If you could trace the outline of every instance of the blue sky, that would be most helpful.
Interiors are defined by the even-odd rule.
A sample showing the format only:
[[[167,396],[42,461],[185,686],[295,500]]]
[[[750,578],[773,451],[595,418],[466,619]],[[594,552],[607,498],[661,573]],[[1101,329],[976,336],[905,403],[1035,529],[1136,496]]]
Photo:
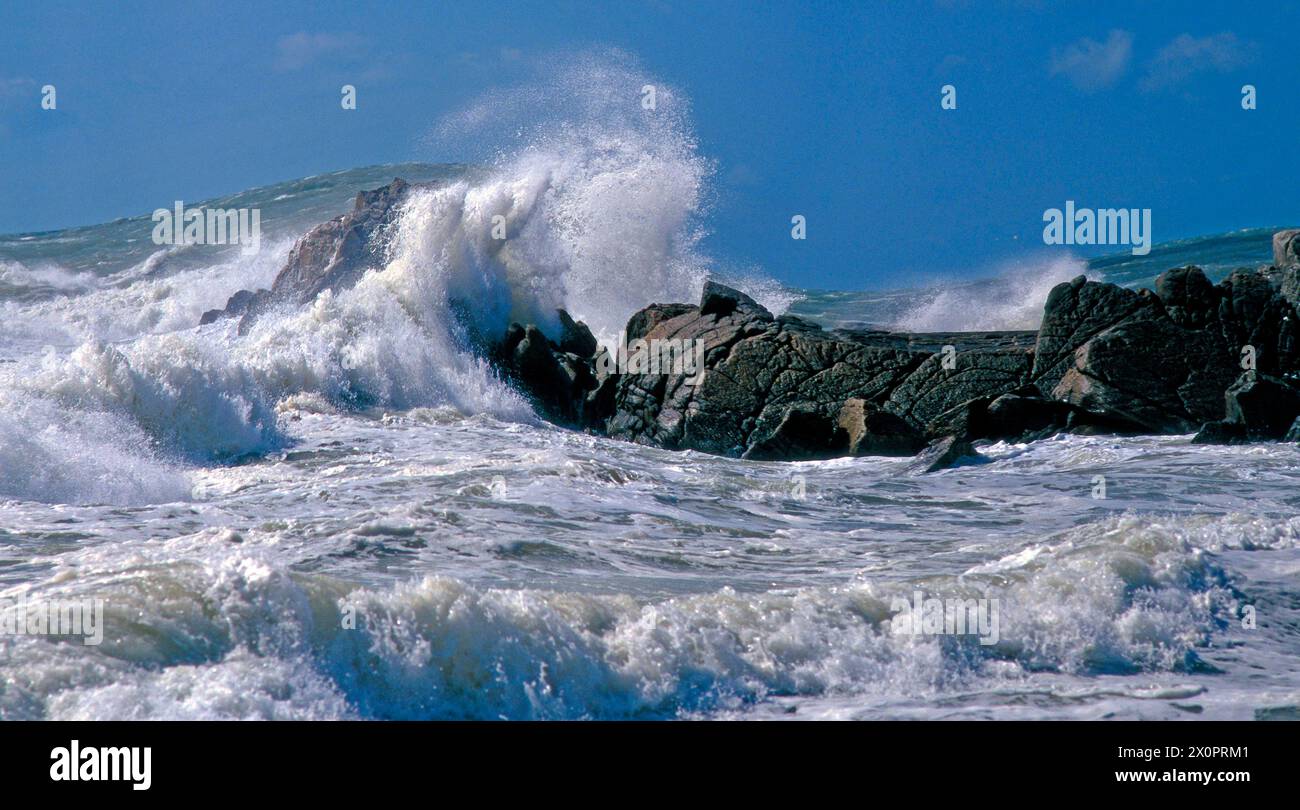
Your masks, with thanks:
[[[1155,242],[1252,226],[1297,224],[1295,146],[1300,128],[1295,3],[905,1],[836,3],[620,2],[294,3],[34,3],[0,0],[0,232],[47,230],[141,214],[177,199],[196,200],[325,171],[385,162],[458,160],[465,156],[431,153],[426,136],[438,119],[492,88],[518,83],[554,54],[611,47],[634,54],[648,71],[689,95],[701,152],[718,162],[707,251],[727,263],[761,266],[783,281],[829,288],[891,287],[935,276],[984,275],[1042,253],[1042,212],[1071,198],[1081,206],[1151,208]],[[358,86],[357,113],[339,111],[339,86]],[[57,86],[58,110],[40,110],[40,87]],[[791,214],[807,216],[808,239],[790,239]],[[1241,109],[1241,86],[1256,85],[1259,109]],[[957,87],[957,110],[940,109],[940,87]]]

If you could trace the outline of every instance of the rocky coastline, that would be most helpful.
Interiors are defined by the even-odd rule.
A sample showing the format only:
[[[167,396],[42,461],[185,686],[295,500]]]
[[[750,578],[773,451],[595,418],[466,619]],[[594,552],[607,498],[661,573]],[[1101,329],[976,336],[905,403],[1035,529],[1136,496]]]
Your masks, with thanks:
[[[535,324],[517,324],[473,348],[489,359],[498,372],[533,402],[539,416],[562,426],[648,445],[759,460],[802,460],[864,455],[917,456],[917,470],[933,470],[979,457],[971,442],[982,440],[1032,441],[1063,432],[1086,434],[1194,434],[1198,444],[1300,439],[1300,229],[1275,234],[1273,265],[1235,271],[1216,285],[1197,267],[1175,267],[1158,276],[1153,290],[1134,290],[1078,277],[1051,290],[1038,331],[918,334],[865,330],[829,330],[791,315],[776,316],[739,291],[708,281],[698,303],[656,303],[632,315],[624,332],[631,364],[600,347],[587,326],[560,311],[558,334],[547,334]],[[347,289],[381,258],[380,234],[414,187],[399,179],[384,187],[358,194],[353,210],[314,229],[299,241],[270,289],[235,293],[224,308],[203,314],[202,323],[237,317],[243,333],[263,311],[280,303],[307,303],[326,290]]]

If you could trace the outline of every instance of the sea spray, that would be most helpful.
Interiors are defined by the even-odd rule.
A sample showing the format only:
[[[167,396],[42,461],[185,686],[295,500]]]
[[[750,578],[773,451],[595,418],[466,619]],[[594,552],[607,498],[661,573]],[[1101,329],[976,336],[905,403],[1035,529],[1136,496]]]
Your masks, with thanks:
[[[1008,265],[989,279],[973,281],[954,281],[932,286],[911,296],[913,303],[890,325],[901,331],[918,332],[1014,330],[1036,330],[1041,322],[1044,302],[1054,286],[1086,273],[1086,266],[1080,259],[1064,257],[1036,263]]]
[[[497,152],[487,167],[412,193],[391,231],[381,235],[387,255],[351,288],[329,291],[305,306],[274,308],[241,336],[228,320],[195,330],[199,312],[221,304],[241,281],[266,287],[292,241],[280,237],[255,257],[232,250],[213,256],[220,267],[195,268],[191,245],[154,252],[114,281],[104,280],[75,298],[39,301],[28,324],[60,328],[55,360],[34,369],[31,355],[0,373],[10,413],[31,413],[22,403],[45,401],[67,410],[125,422],[116,436],[64,438],[68,448],[126,442],[112,455],[143,456],[140,463],[225,464],[276,451],[290,443],[277,402],[313,395],[344,411],[448,406],[466,414],[484,413],[516,421],[533,421],[531,410],[495,373],[483,357],[481,341],[503,334],[511,321],[536,323],[554,334],[557,308],[565,308],[608,342],[636,309],[653,302],[697,299],[710,263],[696,251],[711,163],[697,153],[682,96],[619,58],[596,56],[565,62],[519,94],[567,99],[561,110],[534,107],[527,138]],[[16,469],[0,470],[0,496],[135,499],[156,497],[160,490],[110,491],[102,485],[48,487]],[[47,470],[58,478],[75,481],[80,455],[45,447]],[[650,80],[660,85],[653,116],[615,92],[620,85],[640,88]],[[271,204],[241,194],[218,208],[260,209]],[[67,427],[75,431],[85,419],[71,418]]]

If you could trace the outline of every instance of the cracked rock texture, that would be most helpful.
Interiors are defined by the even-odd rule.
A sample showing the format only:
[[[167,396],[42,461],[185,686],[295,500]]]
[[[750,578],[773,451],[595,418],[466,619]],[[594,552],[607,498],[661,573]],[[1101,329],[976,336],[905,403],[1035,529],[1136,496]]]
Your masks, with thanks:
[[[413,187],[398,177],[392,183],[374,190],[360,192],[355,199],[353,210],[313,229],[297,242],[269,290],[242,290],[234,294],[223,309],[211,310],[203,314],[200,323],[207,324],[225,317],[241,317],[239,332],[245,334],[253,320],[270,307],[281,303],[304,304],[312,301],[324,290],[341,290],[353,286],[366,271],[382,263],[382,230],[394,220],[401,205]]]
[[[1032,366],[1033,333],[1019,332],[919,336],[880,332],[827,331],[798,318],[774,315],[742,293],[708,282],[698,307],[654,305],[633,317],[633,324],[653,324],[641,336],[648,340],[704,341],[706,371],[701,382],[692,386],[685,375],[624,374],[616,378],[606,411],[593,413],[606,435],[647,444],[749,458],[811,458],[853,454],[915,452],[924,442],[928,426],[941,415],[972,400],[1014,390],[1027,383]]]
[[[801,459],[847,455],[913,453],[925,442],[947,438],[1032,440],[1063,431],[1083,433],[1188,433],[1221,420],[1244,427],[1212,427],[1202,441],[1281,437],[1300,411],[1300,397],[1291,397],[1300,365],[1296,311],[1287,286],[1295,281],[1294,269],[1238,270],[1216,286],[1196,267],[1182,267],[1161,274],[1152,290],[1136,291],[1079,277],[1052,290],[1039,332],[927,334],[827,330],[793,317],[776,317],[742,293],[714,284],[707,285],[699,306],[655,305],[634,315],[627,331],[650,340],[705,340],[705,373],[699,385],[689,385],[684,375],[627,374],[598,382],[602,403],[590,409],[594,427],[611,436],[652,445],[758,459]],[[1237,383],[1247,366],[1260,382]]]

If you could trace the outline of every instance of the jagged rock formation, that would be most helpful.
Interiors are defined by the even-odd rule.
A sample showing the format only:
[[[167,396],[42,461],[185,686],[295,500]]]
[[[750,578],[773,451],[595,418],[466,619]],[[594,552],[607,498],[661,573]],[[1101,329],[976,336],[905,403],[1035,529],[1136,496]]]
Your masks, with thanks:
[[[315,228],[298,241],[270,289],[254,291],[242,290],[234,294],[224,308],[203,313],[200,323],[207,324],[225,317],[241,317],[239,332],[244,335],[255,318],[271,306],[280,303],[308,303],[326,289],[340,290],[353,286],[367,270],[377,265],[381,259],[382,241],[378,237],[382,229],[395,219],[398,208],[413,187],[401,178],[395,178],[393,182],[378,189],[360,192],[355,199],[353,210]]]
[[[1274,267],[1284,269],[1300,264],[1300,229],[1288,229],[1274,233],[1273,242]]]
[[[528,396],[540,416],[562,426],[580,428],[588,423],[587,395],[596,387],[592,361],[596,351],[596,340],[584,323],[576,323],[561,309],[560,317],[564,327],[564,334],[558,343],[548,339],[536,325],[512,324],[502,342],[494,348],[494,363],[498,370]]]
[[[650,444],[759,459],[914,452],[922,442],[945,438],[1034,440],[1062,431],[1085,433],[1188,433],[1215,422],[1202,439],[1280,438],[1300,413],[1300,395],[1292,396],[1300,358],[1295,332],[1296,310],[1284,287],[1295,280],[1295,270],[1237,271],[1215,286],[1196,267],[1183,267],[1161,274],[1153,290],[1136,291],[1079,277],[1051,291],[1039,332],[920,335],[859,331],[827,331],[793,317],[775,317],[745,295],[710,283],[698,307],[655,305],[633,317],[628,333],[649,340],[705,340],[707,370],[700,386],[687,386],[685,375],[623,374],[612,384],[604,406],[590,409],[607,435]],[[1260,380],[1238,383],[1245,367]],[[1217,426],[1223,420],[1243,428]]]
[[[1211,284],[1197,267],[1171,269],[1157,279],[1155,291],[1136,291],[1079,279],[1055,288],[1049,296],[1036,351],[1034,383],[1044,395],[1129,424],[1136,431],[1148,433],[1183,433],[1224,417],[1224,392],[1243,371],[1243,362],[1253,362],[1259,370],[1277,374],[1296,368],[1295,312],[1263,273],[1237,270],[1217,286]]]
[[[873,332],[827,332],[816,325],[790,316],[776,317],[743,293],[709,282],[698,307],[656,305],[635,315],[627,328],[628,339],[689,344],[703,339],[706,372],[695,386],[686,374],[623,374],[601,382],[600,389],[613,388],[605,407],[591,410],[599,428],[608,435],[642,443],[757,459],[817,458],[851,454],[911,454],[923,445],[934,421],[970,400],[1015,389],[1026,383],[1032,363],[1030,333],[918,336]]]
[[[1225,415],[1222,421],[1207,422],[1193,440],[1197,443],[1234,443],[1253,440],[1276,440],[1288,435],[1300,415],[1300,389],[1288,381],[1254,371],[1246,371],[1225,393]]]
[[[699,304],[657,303],[631,315],[625,338],[657,361],[649,367],[622,368],[584,325],[560,310],[560,335],[547,336],[534,324],[516,324],[481,348],[502,375],[533,401],[539,416],[559,424],[650,445],[762,460],[814,459],[848,455],[913,455],[917,472],[945,467],[976,454],[970,442],[979,439],[1035,440],[1057,433],[1197,433],[1196,442],[1227,442],[1300,436],[1300,342],[1296,335],[1300,296],[1300,229],[1274,236],[1274,267],[1236,271],[1216,286],[1196,267],[1173,268],[1157,278],[1154,290],[1133,290],[1080,277],[1056,287],[1048,297],[1040,330],[916,335],[868,330],[827,330],[794,316],[775,316],[742,292],[707,282]],[[381,259],[382,235],[412,187],[400,180],[358,196],[353,211],[316,228],[299,241],[270,290],[236,292],[224,309],[204,313],[204,324],[223,317],[241,317],[240,332],[271,305],[308,303],[324,290],[348,288]],[[677,364],[702,345],[701,368]]]

